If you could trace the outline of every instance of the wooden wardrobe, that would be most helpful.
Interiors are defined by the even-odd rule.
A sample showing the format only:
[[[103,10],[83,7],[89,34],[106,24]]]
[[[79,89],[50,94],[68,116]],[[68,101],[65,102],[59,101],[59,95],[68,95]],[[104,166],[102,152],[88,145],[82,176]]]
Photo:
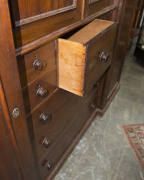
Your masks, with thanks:
[[[46,1],[42,0],[1,0],[0,3],[0,180],[35,180],[52,179],[58,171],[74,148],[93,120],[98,115],[102,116],[120,87],[119,82],[122,68],[127,49],[130,33],[133,23],[136,0],[50,0]]]

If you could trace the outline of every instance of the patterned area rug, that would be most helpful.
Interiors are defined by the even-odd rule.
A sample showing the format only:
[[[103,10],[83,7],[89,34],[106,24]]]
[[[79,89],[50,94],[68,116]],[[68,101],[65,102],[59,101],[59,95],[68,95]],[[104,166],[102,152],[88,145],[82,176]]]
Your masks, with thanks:
[[[127,137],[132,149],[133,149],[133,150],[135,154],[142,166],[144,169],[144,124],[137,124],[135,125],[130,125],[122,126]]]

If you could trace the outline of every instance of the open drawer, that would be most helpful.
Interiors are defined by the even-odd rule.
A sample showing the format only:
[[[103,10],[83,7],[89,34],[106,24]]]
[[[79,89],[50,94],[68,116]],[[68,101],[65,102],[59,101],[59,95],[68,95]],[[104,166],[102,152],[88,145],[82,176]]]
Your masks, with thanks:
[[[115,40],[117,27],[116,23],[110,21],[100,20],[97,19],[92,22],[83,28],[67,39],[58,39],[58,86],[61,88],[80,96],[83,96],[85,92],[89,92],[89,90],[93,87],[97,80],[98,80],[111,64],[112,57]]]

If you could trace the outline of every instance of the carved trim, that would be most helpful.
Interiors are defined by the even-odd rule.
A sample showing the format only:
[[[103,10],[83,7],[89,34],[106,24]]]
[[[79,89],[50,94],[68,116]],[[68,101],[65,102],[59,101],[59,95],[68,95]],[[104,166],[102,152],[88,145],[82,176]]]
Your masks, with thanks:
[[[89,0],[89,4],[93,4],[92,3],[100,1],[101,0]]]
[[[52,16],[62,13],[68,11],[72,10],[77,8],[77,2],[78,1],[74,0],[72,5],[70,6],[69,6],[55,10],[49,12],[34,16],[24,19],[18,20],[20,21],[15,21],[15,26],[18,27],[26,24],[31,23],[35,21],[39,20]]]

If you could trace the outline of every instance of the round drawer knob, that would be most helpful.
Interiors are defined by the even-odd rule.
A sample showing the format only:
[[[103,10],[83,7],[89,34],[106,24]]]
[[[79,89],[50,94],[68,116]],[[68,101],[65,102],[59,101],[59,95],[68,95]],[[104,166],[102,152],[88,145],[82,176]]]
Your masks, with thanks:
[[[52,119],[52,115],[51,114],[43,113],[40,115],[40,120],[42,124],[48,124]]]
[[[48,90],[45,89],[41,87],[37,90],[37,96],[42,97],[40,98],[44,98],[47,97],[49,93]]]
[[[48,171],[52,168],[52,165],[50,161],[45,160],[42,164],[42,167],[46,168]]]
[[[36,70],[40,71],[44,70],[45,66],[45,63],[42,61],[38,59],[36,59],[33,63],[33,68]]]
[[[44,138],[42,142],[42,146],[46,148],[48,148],[50,146],[51,142],[52,141],[48,138]]]
[[[108,62],[108,60],[110,56],[110,54],[108,53],[102,52],[100,56],[100,61],[102,62],[106,62],[104,63]]]
[[[94,84],[93,87],[93,88],[98,90],[99,88],[99,82],[98,82]]]

